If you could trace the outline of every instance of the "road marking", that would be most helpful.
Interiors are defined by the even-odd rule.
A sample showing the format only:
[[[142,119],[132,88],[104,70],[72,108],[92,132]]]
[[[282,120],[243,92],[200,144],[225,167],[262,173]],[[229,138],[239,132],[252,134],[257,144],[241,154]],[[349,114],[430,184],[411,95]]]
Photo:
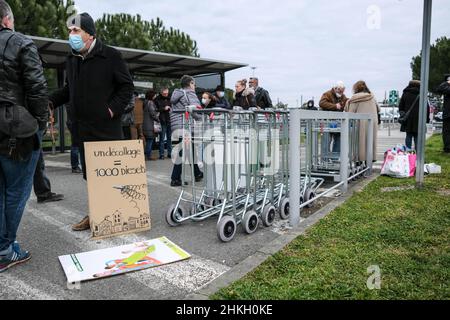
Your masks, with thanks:
[[[62,162],[50,160],[49,161],[46,157],[45,162],[45,166],[48,167],[62,168],[71,169],[71,167],[70,163],[66,162]]]
[[[5,273],[0,276],[1,283],[0,296],[1,300],[9,300],[13,299],[18,300],[52,300],[63,299],[60,296],[56,297],[49,294],[39,289],[33,287],[29,284],[10,274]],[[18,296],[12,296],[11,290],[15,292]],[[1,292],[5,289],[8,289],[9,292]]]
[[[166,288],[168,284],[173,286],[188,293],[198,290],[207,285],[215,279],[228,271],[230,267],[196,256],[192,256],[190,259],[173,264],[166,265],[156,268],[152,268],[144,270],[138,273],[131,274],[127,274],[127,276],[148,287],[152,287],[155,285],[161,289]]]

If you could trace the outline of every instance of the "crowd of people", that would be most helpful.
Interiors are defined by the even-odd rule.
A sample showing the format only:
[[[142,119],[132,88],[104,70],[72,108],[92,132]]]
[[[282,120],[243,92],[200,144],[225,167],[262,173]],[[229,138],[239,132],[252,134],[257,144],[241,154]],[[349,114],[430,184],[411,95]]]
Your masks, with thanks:
[[[260,86],[257,77],[236,81],[235,93],[231,102],[227,99],[224,87],[219,85],[211,92],[203,92],[197,96],[195,79],[187,75],[181,78],[181,86],[170,93],[166,86],[157,92],[150,90],[142,97],[135,93],[134,84],[126,63],[118,50],[105,44],[97,37],[94,21],[88,13],[81,13],[67,21],[69,33],[69,44],[72,50],[65,63],[66,79],[64,87],[49,94],[41,60],[37,49],[32,40],[14,30],[14,15],[6,1],[0,0],[0,42],[2,67],[0,74],[0,196],[0,273],[15,265],[29,260],[31,256],[16,240],[18,228],[33,185],[39,203],[63,200],[63,195],[52,193],[50,183],[45,174],[45,167],[41,144],[50,112],[62,106],[67,106],[68,124],[72,139],[71,161],[73,173],[81,173],[86,181],[84,142],[111,141],[126,139],[143,139],[145,143],[145,153],[147,160],[157,160],[151,154],[157,138],[159,142],[159,159],[172,158],[172,141],[181,142],[180,132],[183,114],[187,107],[232,109],[237,106],[245,110],[274,108],[268,91]],[[364,81],[357,81],[353,87],[353,97],[347,98],[344,93],[346,87],[341,81],[321,97],[320,108],[328,111],[378,114],[379,107],[374,96]],[[407,142],[417,137],[414,103],[420,84],[412,81],[404,93],[400,106],[402,112],[414,111],[403,128],[407,134]],[[444,136],[445,151],[450,153],[450,77],[438,89],[445,95]],[[176,187],[181,186],[181,164],[174,162],[170,185]],[[75,231],[87,230],[91,227],[88,215],[71,227]],[[202,180],[203,174],[198,165],[193,163],[196,182]],[[338,153],[340,137],[336,133],[333,138],[333,150]],[[374,150],[376,147],[376,135],[378,123],[374,122]],[[366,128],[362,126],[359,134],[364,137]],[[365,161],[365,153],[360,153],[360,159]],[[361,152],[365,150],[365,146],[360,146]],[[360,143],[365,143],[365,139],[360,138]]]

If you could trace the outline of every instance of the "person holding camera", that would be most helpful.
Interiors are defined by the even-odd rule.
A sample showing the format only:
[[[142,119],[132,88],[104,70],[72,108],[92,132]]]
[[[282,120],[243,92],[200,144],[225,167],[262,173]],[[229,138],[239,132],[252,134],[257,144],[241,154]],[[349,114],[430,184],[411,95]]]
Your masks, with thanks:
[[[442,135],[443,135],[444,151],[446,153],[450,153],[450,73],[445,76],[446,81],[441,84],[435,91],[440,94],[444,95],[443,123],[442,128],[443,128]]]

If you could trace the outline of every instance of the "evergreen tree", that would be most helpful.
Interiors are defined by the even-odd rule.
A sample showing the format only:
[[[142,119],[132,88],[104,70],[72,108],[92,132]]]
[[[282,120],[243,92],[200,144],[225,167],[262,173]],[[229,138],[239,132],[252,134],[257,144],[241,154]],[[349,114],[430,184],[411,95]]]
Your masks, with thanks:
[[[429,91],[433,92],[440,83],[444,82],[444,74],[450,74],[450,39],[444,37],[437,39],[435,44],[431,46],[430,51],[430,62],[429,85]],[[420,80],[421,70],[421,53],[419,55],[413,58],[411,64],[412,73],[414,79]]]
[[[17,31],[27,35],[62,39],[66,39],[68,35],[67,30],[66,22],[70,15],[68,8],[74,4],[73,0],[69,0],[65,1],[61,0],[7,0],[14,14],[15,23],[15,27]]]

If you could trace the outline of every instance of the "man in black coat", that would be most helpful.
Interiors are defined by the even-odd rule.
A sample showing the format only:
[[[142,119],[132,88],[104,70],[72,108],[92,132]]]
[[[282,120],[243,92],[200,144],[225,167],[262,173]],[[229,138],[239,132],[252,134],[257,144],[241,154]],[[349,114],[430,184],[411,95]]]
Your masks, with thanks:
[[[450,153],[450,74],[445,76],[446,81],[441,84],[436,90],[437,93],[444,95],[444,100],[443,121],[443,130],[442,135],[443,133],[444,151],[446,153]]]
[[[86,171],[84,149],[84,142],[123,140],[123,135],[121,121],[121,116],[132,98],[134,87],[132,79],[126,64],[117,50],[102,43],[99,39],[95,37],[96,33],[94,21],[87,13],[83,13],[73,18],[69,18],[68,25],[70,33],[69,43],[72,49],[71,53],[68,57],[66,63],[67,78],[65,87],[51,95],[50,100],[55,107],[70,103],[70,118],[77,128],[76,137],[79,141],[80,153],[84,179],[86,179]],[[89,218],[85,217],[80,223],[73,226],[73,230],[78,231],[89,229]]]
[[[408,115],[405,123],[401,124],[400,132],[406,132],[406,137],[405,144],[407,148],[412,149],[412,143],[414,138],[414,146],[417,146],[418,131],[419,115],[419,106],[420,102],[418,97],[420,96],[420,81],[416,80],[413,80],[409,82],[409,85],[404,89],[399,105],[399,113],[401,117],[406,114]],[[427,103],[427,124],[429,121],[429,107]]]
[[[249,86],[255,90],[255,98],[257,106],[261,108],[262,109],[273,108],[273,106],[272,101],[268,92],[268,91],[261,87],[259,87],[259,82],[258,78],[254,77],[251,77],[249,82]]]

